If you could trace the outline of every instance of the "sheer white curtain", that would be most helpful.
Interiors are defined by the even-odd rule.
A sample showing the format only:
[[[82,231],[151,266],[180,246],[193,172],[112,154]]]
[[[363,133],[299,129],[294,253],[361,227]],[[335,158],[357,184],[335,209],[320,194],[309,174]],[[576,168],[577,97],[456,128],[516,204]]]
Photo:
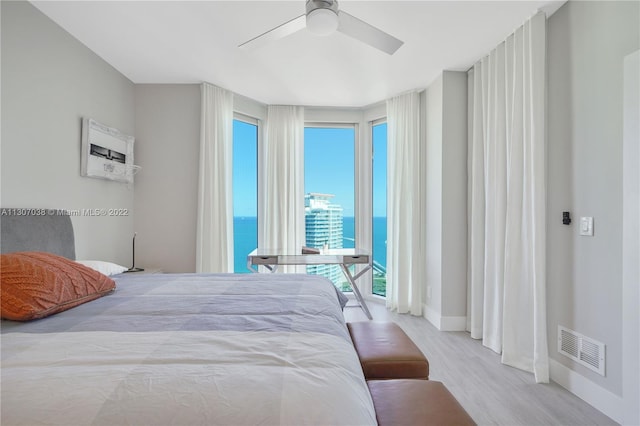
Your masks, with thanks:
[[[204,82],[201,86],[201,121],[197,221],[196,272],[202,273],[215,272],[233,272],[233,235],[232,168],[233,118],[233,93]]]
[[[304,108],[297,106],[269,106],[266,123],[266,134],[263,147],[263,166],[260,171],[261,190],[264,195],[260,210],[264,221],[260,242],[262,248],[293,250],[300,250],[305,241],[304,206],[304,176],[303,172],[304,158]],[[286,272],[295,270],[290,267],[281,269]]]
[[[424,186],[421,169],[425,164],[421,161],[422,149],[420,138],[420,97],[418,93],[408,93],[393,98],[387,101],[388,163],[387,187],[388,187],[387,273],[386,306],[401,313],[422,314],[422,290],[424,279],[424,241],[423,234],[424,212],[422,208],[424,196]]]
[[[482,339],[484,345],[501,354],[503,363],[534,373],[537,382],[548,382],[549,371],[546,326],[545,281],[545,199],[546,195],[545,168],[545,16],[541,12],[528,21],[489,55],[476,64],[469,74],[469,117],[468,176],[469,199],[468,328],[473,338]]]

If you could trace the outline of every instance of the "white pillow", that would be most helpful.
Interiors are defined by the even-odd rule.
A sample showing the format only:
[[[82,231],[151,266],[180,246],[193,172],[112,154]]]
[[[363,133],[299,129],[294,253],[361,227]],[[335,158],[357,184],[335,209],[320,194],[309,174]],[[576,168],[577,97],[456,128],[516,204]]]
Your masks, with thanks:
[[[114,263],[102,261],[92,260],[77,260],[76,262],[93,269],[103,274],[108,276],[122,273],[128,269],[128,268]]]

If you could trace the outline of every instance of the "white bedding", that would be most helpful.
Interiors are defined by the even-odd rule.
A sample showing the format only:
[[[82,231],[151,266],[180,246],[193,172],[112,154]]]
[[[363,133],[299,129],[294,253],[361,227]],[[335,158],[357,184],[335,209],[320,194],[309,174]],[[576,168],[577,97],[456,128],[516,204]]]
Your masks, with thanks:
[[[203,329],[202,323],[193,324],[193,314],[175,315],[175,322],[187,318],[180,327],[167,331],[145,326],[144,321],[153,322],[153,316],[167,317],[164,313],[171,299],[166,297],[175,284],[168,278],[150,288],[139,278],[117,281],[119,288],[129,285],[133,298],[99,303],[114,295],[93,301],[93,310],[101,313],[109,323],[109,311],[117,312],[118,317],[129,316],[128,323],[141,322],[141,331],[109,330],[95,322],[95,318],[84,320],[81,306],[39,322],[23,324],[3,323],[2,348],[2,425],[60,424],[65,425],[195,425],[200,424],[239,425],[274,424],[363,425],[376,423],[373,405],[354,348],[332,318],[325,328],[337,327],[335,332],[323,332],[321,324],[341,312],[335,300],[325,306],[313,295],[318,292],[326,299],[326,283],[312,280],[299,286],[287,284],[284,295],[276,295],[272,305],[265,291],[271,286],[262,286],[255,304],[263,305],[263,314],[257,314],[253,306],[251,315],[253,325],[257,316],[263,315],[270,321],[253,329],[235,330],[236,326],[224,325],[219,329]],[[206,298],[251,293],[252,285],[229,286],[228,279],[220,284],[228,290],[221,291],[211,279],[194,289],[201,303],[197,307],[199,313]],[[283,306],[290,329],[283,329],[281,321],[271,328],[273,316],[284,317],[273,311],[278,304]],[[74,321],[91,325],[68,331],[57,331]],[[314,321],[316,330],[305,330],[303,325]],[[282,302],[299,292],[298,302]],[[148,295],[164,295],[151,304]],[[42,329],[51,320],[54,331]],[[136,306],[145,307],[135,314]],[[186,275],[176,281],[184,283]]]

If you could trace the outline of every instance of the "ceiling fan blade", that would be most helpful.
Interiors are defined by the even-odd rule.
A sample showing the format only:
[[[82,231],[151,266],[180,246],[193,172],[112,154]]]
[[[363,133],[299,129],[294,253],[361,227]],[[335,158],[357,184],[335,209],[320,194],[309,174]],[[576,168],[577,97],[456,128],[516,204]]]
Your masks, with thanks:
[[[258,48],[268,43],[285,37],[305,28],[306,24],[306,16],[303,14],[254,38],[238,46],[239,48],[247,50]]]
[[[341,10],[338,15],[339,19],[338,31],[343,33],[391,55],[397,51],[402,46],[404,42],[351,15]]]

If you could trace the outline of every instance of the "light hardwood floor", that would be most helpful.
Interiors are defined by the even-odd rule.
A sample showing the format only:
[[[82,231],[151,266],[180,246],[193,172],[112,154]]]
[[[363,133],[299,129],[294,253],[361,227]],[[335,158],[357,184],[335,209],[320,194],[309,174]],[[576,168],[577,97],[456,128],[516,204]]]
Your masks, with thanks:
[[[472,339],[467,332],[440,332],[424,318],[407,315],[401,315],[387,311],[383,305],[370,302],[368,305],[375,321],[394,321],[408,334],[430,361],[430,379],[443,382],[476,422],[481,425],[616,425],[614,421],[555,383],[543,384],[536,384],[532,374],[501,364],[499,355],[484,347],[480,341]],[[346,307],[344,313],[346,321],[363,321],[367,318],[359,307]]]

